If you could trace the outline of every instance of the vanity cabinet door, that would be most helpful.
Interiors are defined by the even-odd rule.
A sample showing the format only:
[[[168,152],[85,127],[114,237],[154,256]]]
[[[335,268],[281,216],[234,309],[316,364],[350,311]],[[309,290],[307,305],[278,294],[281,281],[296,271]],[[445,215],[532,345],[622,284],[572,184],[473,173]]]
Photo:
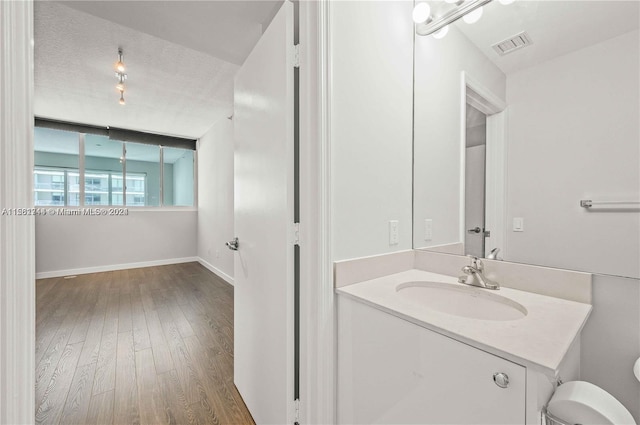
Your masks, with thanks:
[[[525,367],[485,352],[343,296],[338,296],[338,423],[345,424],[525,424]],[[504,374],[496,378],[503,388],[493,381],[496,373]]]

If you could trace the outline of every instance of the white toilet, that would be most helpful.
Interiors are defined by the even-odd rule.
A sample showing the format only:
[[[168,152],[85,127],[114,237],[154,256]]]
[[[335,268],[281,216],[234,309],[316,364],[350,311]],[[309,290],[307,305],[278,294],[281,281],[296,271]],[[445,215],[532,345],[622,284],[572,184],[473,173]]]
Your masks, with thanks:
[[[637,425],[630,412],[613,396],[598,386],[582,381],[573,381],[562,384],[558,387],[548,403],[545,414],[546,418],[546,425],[572,425],[576,424],[587,425]]]

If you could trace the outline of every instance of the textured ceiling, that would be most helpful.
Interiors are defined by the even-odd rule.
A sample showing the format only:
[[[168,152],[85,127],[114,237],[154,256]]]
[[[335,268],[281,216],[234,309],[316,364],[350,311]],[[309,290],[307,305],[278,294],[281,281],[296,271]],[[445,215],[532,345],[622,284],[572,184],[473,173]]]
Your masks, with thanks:
[[[247,1],[243,0],[227,1],[214,0],[204,1],[113,1],[96,0],[92,1],[66,1],[62,4],[107,20],[210,55],[241,66],[258,39],[277,11],[282,1],[263,0],[259,1]]]
[[[455,25],[490,58],[506,75],[516,71],[623,34],[639,28],[640,19],[640,2],[633,0],[575,1],[577,0],[536,1],[518,0],[512,4],[506,6],[494,1],[485,6],[482,18],[471,26],[459,20]],[[525,30],[533,41],[532,45],[503,56],[498,55],[491,46]]]
[[[103,126],[111,126],[143,131],[196,138],[202,136],[218,118],[232,114],[233,78],[241,63],[259,38],[264,24],[268,24],[279,2],[264,2],[262,9],[250,8],[252,2],[174,2],[158,1],[130,2],[106,1],[80,2],[73,7],[53,1],[37,1],[35,7],[35,114],[40,117]],[[128,77],[125,95],[126,105],[119,105],[114,69],[119,45],[123,48]],[[110,5],[127,18],[118,23],[96,16],[102,14],[109,18]],[[251,13],[241,26],[237,21],[247,7]],[[239,37],[237,28],[244,28],[244,37]],[[234,23],[233,27],[222,25],[222,21]],[[92,14],[77,9],[92,10]],[[140,28],[133,29],[137,21]],[[173,24],[167,24],[170,17]]]

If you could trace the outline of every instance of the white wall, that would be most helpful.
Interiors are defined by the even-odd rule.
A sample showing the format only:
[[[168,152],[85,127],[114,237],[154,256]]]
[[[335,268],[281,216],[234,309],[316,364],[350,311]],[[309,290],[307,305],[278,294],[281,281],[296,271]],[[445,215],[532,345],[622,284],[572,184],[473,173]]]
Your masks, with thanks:
[[[411,248],[412,148],[412,56],[413,24],[410,18],[413,5],[411,1],[381,2],[354,2],[331,2],[329,21],[331,35],[330,56],[331,66],[330,85],[331,130],[330,138],[332,185],[332,250],[334,260],[384,253]],[[393,246],[389,243],[389,220],[399,220],[399,243]]]
[[[225,247],[225,242],[232,240],[234,236],[234,155],[233,122],[227,118],[223,118],[215,123],[205,135],[200,138],[198,152],[198,222],[197,255],[206,266],[232,282],[234,274],[234,253]]]
[[[593,310],[583,330],[581,338],[581,379],[602,387],[623,403],[634,416],[636,422],[640,424],[640,384],[632,373],[633,364],[640,356],[640,280],[607,276],[595,275],[593,282]]]
[[[508,182],[507,227],[514,217],[524,217],[524,232],[507,231],[507,249],[510,261],[520,262],[623,276],[640,277],[640,215],[636,212],[606,212],[588,211],[578,206],[581,199],[606,200],[640,200],[640,133],[639,128],[640,104],[639,33],[635,31],[546,62],[508,76],[507,89],[509,133],[508,138]]]
[[[414,189],[414,248],[457,243],[461,241],[460,205],[462,141],[461,125],[465,108],[461,75],[463,71],[499,98],[505,99],[506,77],[489,59],[452,24],[446,37],[439,40],[432,37],[415,36],[415,78]],[[424,219],[433,220],[433,238],[427,242],[424,237]]]
[[[155,264],[194,260],[196,255],[196,237],[197,211],[170,211],[165,210],[149,211],[138,211],[129,207],[129,216],[36,216],[36,272],[38,277],[58,276],[70,274],[114,269],[126,266],[134,267],[144,263]]]

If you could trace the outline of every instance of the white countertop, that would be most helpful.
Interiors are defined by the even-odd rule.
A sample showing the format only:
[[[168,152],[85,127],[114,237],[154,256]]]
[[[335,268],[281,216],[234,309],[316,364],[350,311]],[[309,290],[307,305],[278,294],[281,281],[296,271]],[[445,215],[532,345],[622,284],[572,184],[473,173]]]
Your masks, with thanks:
[[[359,301],[416,324],[470,345],[549,375],[556,375],[561,362],[575,339],[579,334],[591,311],[591,305],[503,287],[499,290],[491,292],[512,300],[524,306],[529,314],[519,320],[501,321],[472,319],[448,314],[424,307],[397,295],[396,286],[402,283],[416,281],[442,282],[458,286],[464,285],[457,282],[457,278],[416,269],[412,269],[386,276],[344,286],[336,289],[336,293]],[[482,288],[473,288],[478,291],[490,291]]]

